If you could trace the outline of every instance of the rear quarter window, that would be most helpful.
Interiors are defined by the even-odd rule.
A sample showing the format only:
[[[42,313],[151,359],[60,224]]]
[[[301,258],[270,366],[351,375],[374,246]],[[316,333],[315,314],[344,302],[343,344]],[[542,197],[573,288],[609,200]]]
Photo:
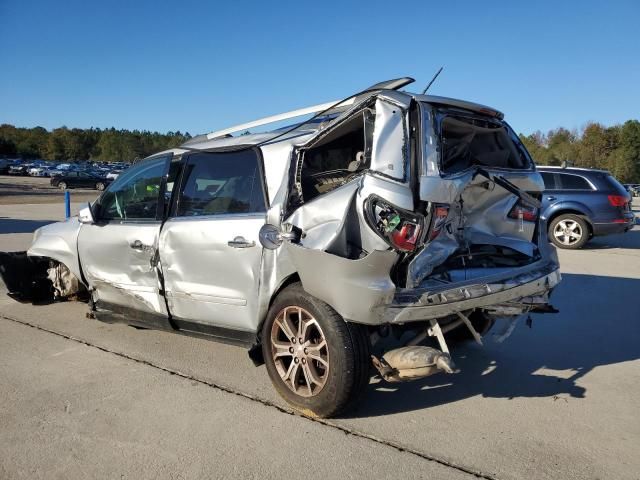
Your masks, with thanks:
[[[562,173],[558,175],[560,182],[560,188],[566,190],[592,190],[590,183],[584,178],[578,175]]]
[[[550,172],[539,172],[542,177],[545,187],[546,190],[552,190],[557,188],[556,185],[556,175]]]

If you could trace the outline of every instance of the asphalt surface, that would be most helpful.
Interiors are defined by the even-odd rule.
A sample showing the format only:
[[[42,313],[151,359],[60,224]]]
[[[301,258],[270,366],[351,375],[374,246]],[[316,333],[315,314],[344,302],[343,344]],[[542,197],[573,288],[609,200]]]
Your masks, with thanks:
[[[584,251],[561,251],[563,279],[552,299],[560,314],[533,316],[532,329],[521,323],[510,338],[500,345],[488,338],[484,348],[470,343],[451,352],[462,373],[398,385],[385,384],[373,379],[363,405],[346,417],[323,422],[293,415],[272,389],[264,367],[254,368],[243,349],[173,334],[106,324],[85,318],[86,305],[73,302],[35,307],[0,298],[0,478],[277,478],[303,476],[307,478],[375,478],[640,479],[640,316],[636,305],[640,287],[640,225],[626,234],[596,239]],[[0,205],[0,250],[20,250],[29,246],[32,229],[64,215],[61,204],[45,205]]]
[[[57,188],[50,185],[51,178],[45,177],[16,176],[10,175],[0,175],[0,205],[29,204],[56,203],[63,202],[64,192]],[[73,198],[79,201],[92,201],[97,197],[99,192],[89,189],[70,189]]]

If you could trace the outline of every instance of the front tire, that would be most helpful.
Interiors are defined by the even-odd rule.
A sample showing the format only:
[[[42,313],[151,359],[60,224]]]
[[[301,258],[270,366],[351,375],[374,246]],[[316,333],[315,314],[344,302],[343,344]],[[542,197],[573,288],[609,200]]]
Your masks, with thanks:
[[[101,191],[103,191],[105,188],[105,186],[103,182],[97,182],[95,186],[96,190]]]
[[[553,220],[549,226],[548,236],[556,247],[564,249],[579,249],[583,247],[589,239],[590,235],[589,227],[586,221],[580,216],[572,214],[561,214]]]
[[[58,188],[61,190],[66,190],[67,188],[67,184],[65,182],[61,182],[58,184]]]
[[[305,292],[300,282],[286,287],[277,297],[270,309],[262,329],[262,350],[268,374],[277,392],[293,407],[306,415],[326,418],[334,416],[351,408],[356,404],[369,382],[369,343],[367,329],[362,326],[348,323],[327,304]]]

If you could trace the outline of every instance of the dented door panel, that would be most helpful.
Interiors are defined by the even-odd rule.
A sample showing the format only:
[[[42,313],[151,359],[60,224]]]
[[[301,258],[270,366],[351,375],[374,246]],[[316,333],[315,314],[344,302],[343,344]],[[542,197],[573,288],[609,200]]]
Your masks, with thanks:
[[[182,217],[169,219],[163,227],[159,243],[166,298],[171,316],[177,319],[209,325],[221,326],[237,330],[256,330],[259,304],[258,297],[262,251],[258,236],[259,229],[265,222],[265,214],[235,214],[194,217]]]
[[[157,249],[160,222],[110,222],[105,225],[86,224],[81,227],[78,242],[78,250],[84,273],[98,307],[109,309],[114,305],[124,307],[146,313],[166,316],[167,312],[164,299],[161,295],[161,287],[156,268],[155,256]]]

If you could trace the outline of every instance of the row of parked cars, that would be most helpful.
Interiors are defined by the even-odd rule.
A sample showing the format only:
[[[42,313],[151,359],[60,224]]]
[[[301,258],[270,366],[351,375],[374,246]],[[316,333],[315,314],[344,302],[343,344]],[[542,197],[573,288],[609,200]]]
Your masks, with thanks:
[[[5,160],[0,163],[0,173],[19,176],[51,177],[51,185],[63,189],[76,187],[81,188],[94,188],[102,191],[109,183],[117,178],[121,172],[127,168],[128,164],[121,162],[106,163],[102,162],[64,163],[57,163],[41,161],[26,162],[18,160],[9,161]]]
[[[624,186],[630,194],[634,197],[640,197],[640,184],[625,184]]]

